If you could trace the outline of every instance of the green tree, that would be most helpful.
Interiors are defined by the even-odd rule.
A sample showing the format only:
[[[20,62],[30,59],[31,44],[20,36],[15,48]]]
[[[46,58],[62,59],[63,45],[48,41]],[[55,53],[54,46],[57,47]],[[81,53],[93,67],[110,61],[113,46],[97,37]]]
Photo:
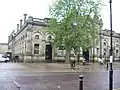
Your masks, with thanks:
[[[78,52],[80,47],[84,48],[83,49],[83,50],[87,50],[90,46],[90,44],[94,41],[91,39],[95,38],[93,39],[97,38],[98,34],[98,27],[97,22],[98,22],[101,15],[100,13],[101,5],[102,5],[101,0],[67,0],[58,0],[51,6],[50,7],[50,13],[52,17],[52,18],[49,24],[49,31],[54,33],[56,36],[55,35],[54,45],[57,47],[62,44],[64,44],[66,52],[66,61],[69,61],[70,51],[72,48],[77,52]],[[75,22],[78,24],[75,26],[73,26],[73,22]],[[96,16],[97,18],[93,17]],[[93,32],[94,30],[94,34]],[[95,22],[97,23],[94,23]]]

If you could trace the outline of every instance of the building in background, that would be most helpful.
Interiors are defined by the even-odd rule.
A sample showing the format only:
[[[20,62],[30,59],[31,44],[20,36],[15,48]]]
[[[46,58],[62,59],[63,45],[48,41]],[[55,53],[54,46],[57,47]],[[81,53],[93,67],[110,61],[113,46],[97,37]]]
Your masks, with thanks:
[[[6,53],[8,49],[8,43],[0,43],[0,54],[6,54]]]
[[[100,41],[100,37],[99,40],[98,39],[95,47],[95,57],[99,58],[101,54],[101,58],[105,60],[108,59],[109,59],[110,55],[110,30],[104,29],[106,30],[102,30],[100,34],[101,38],[101,42]],[[120,60],[120,34],[113,31],[113,54],[114,60]],[[90,56],[92,57],[94,55],[93,52],[93,48],[91,48],[90,51]],[[100,51],[101,48],[101,53]],[[101,43],[101,45],[99,44]]]

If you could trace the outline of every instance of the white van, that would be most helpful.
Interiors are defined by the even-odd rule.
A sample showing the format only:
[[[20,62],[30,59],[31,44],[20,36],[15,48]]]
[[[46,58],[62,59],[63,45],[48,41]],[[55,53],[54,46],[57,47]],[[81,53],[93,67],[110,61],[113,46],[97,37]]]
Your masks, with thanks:
[[[0,62],[9,62],[11,60],[7,57],[4,57],[4,55],[0,54]]]

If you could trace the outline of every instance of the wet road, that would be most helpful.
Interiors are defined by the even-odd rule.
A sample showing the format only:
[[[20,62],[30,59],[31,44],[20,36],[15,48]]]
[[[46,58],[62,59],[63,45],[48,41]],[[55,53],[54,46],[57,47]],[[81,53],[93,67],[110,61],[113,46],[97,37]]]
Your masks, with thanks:
[[[82,74],[83,76],[84,74],[84,90],[108,90],[108,71],[94,72],[60,72],[42,72],[30,71],[29,67],[17,64],[6,64],[2,63],[4,64],[0,64],[0,90],[18,90],[16,87],[15,83],[13,81],[20,85],[21,89],[20,90],[58,90],[58,88],[56,87],[60,86],[60,90],[78,90],[78,84],[79,84],[78,80],[78,76]],[[120,88],[120,82],[119,75],[120,77],[120,72],[119,70],[115,70],[114,73],[114,88]]]

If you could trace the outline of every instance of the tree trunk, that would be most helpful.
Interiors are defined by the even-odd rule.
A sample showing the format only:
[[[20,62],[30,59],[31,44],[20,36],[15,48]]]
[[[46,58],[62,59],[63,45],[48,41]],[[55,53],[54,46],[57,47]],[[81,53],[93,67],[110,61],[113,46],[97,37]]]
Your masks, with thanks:
[[[65,62],[68,63],[70,63],[70,50],[66,50]]]
[[[80,62],[80,53],[78,51],[77,58],[77,62]]]
[[[93,64],[95,61],[95,40],[93,38]]]

